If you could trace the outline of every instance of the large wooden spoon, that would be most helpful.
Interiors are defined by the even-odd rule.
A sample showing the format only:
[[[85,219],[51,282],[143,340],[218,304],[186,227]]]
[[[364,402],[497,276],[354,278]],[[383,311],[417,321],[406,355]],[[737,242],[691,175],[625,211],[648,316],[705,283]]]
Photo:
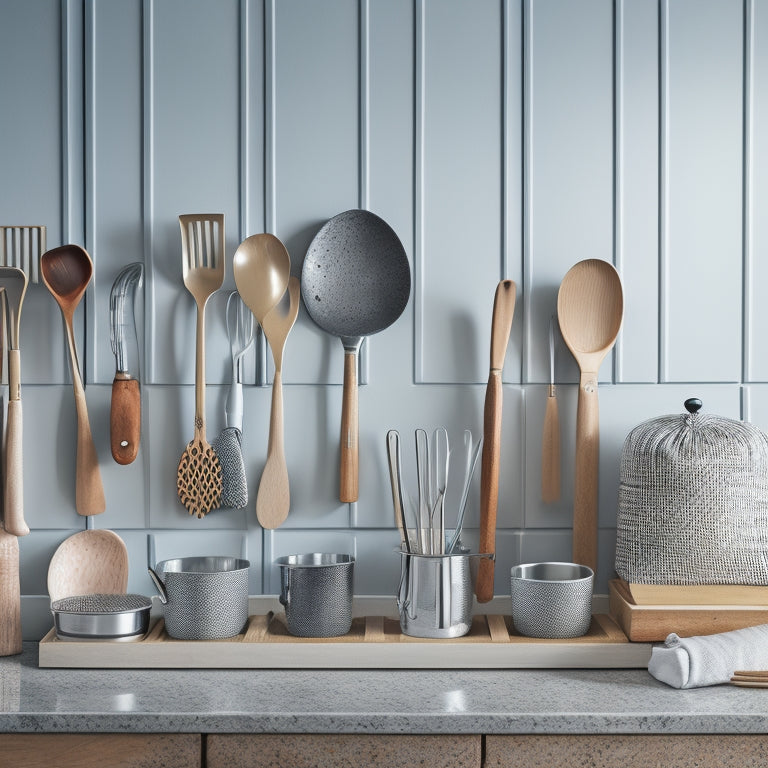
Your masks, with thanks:
[[[55,600],[69,596],[95,593],[110,594],[121,594],[126,592],[129,569],[129,560],[126,546],[119,535],[108,529],[90,529],[70,536],[61,543],[55,552],[49,564],[47,583],[50,599]]]
[[[621,280],[615,268],[608,262],[598,259],[588,259],[577,263],[565,274],[558,293],[557,312],[562,336],[580,368],[576,432],[573,544],[573,561],[588,566],[596,573],[597,555],[599,436],[598,371],[603,360],[614,344],[621,326],[623,314],[623,293]]]
[[[272,389],[272,397],[267,458],[262,474],[256,500],[257,518],[264,529],[272,529],[279,527],[287,518],[290,508],[290,488],[284,446],[282,383],[282,360],[285,341],[297,318],[300,302],[300,280],[292,275],[288,284],[289,303],[285,312],[281,302],[269,312],[262,321],[262,327],[271,348],[275,367]]]
[[[263,233],[247,237],[236,250],[233,260],[233,272],[238,292],[261,326],[271,346],[275,365],[275,375],[273,380],[267,462],[262,476],[256,503],[257,518],[264,528],[277,528],[287,517],[290,502],[287,470],[283,450],[283,421],[281,373],[283,343],[295,321],[299,302],[291,293],[288,317],[284,320],[278,312],[273,313],[286,291],[290,276],[290,257],[283,243],[272,234]]]
[[[73,328],[73,319],[75,310],[83,296],[92,276],[93,264],[87,252],[78,245],[64,245],[45,252],[41,258],[41,275],[44,283],[60,307],[65,323],[73,383],[77,422],[76,483],[76,511],[83,516],[98,514],[105,510],[106,504],[97,454],[93,440],[88,416],[87,407],[78,361]]]

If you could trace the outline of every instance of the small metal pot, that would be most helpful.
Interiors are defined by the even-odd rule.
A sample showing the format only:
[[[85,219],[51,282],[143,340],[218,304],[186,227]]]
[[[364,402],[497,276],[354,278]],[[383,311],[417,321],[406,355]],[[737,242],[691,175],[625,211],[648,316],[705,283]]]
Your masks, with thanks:
[[[165,608],[165,628],[170,637],[186,640],[221,639],[235,636],[242,631],[248,619],[248,575],[250,564],[248,560],[223,556],[204,556],[172,559],[159,562],[155,569],[149,568],[149,573],[159,592],[159,597]]]
[[[146,596],[135,594],[86,594],[88,595],[70,596],[53,601],[51,606],[57,638],[61,640],[74,641],[131,641],[140,640],[147,632],[152,604],[152,600]]]

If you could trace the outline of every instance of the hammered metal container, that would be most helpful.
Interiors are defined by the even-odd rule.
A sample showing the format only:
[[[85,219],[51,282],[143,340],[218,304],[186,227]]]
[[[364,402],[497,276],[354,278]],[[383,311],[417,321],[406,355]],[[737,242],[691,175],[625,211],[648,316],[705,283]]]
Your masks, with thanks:
[[[522,635],[535,638],[558,639],[580,637],[588,632],[591,621],[594,572],[589,567],[573,563],[552,562],[517,565],[511,569],[512,620],[516,629]]]
[[[155,570],[149,568],[149,572],[160,593],[160,598],[165,607],[165,628],[170,637],[186,640],[221,639],[235,636],[243,630],[248,618],[248,577],[249,561],[233,557],[208,556],[172,559],[159,562]]]
[[[352,610],[354,557],[344,554],[312,553],[280,557],[275,561],[280,570],[281,589],[279,599],[285,608],[286,624],[290,634],[300,637],[334,637],[347,634],[351,628]]]

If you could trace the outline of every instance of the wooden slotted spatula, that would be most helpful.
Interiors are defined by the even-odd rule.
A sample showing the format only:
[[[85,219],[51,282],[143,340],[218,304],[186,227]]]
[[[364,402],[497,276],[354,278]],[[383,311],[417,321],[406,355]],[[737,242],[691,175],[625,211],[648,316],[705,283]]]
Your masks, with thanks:
[[[222,468],[218,457],[206,439],[205,426],[205,307],[208,300],[223,284],[225,268],[225,235],[223,214],[187,214],[178,216],[181,230],[184,284],[194,298],[197,306],[195,386],[195,425],[194,438],[189,442],[180,459],[177,474],[177,492],[180,500],[190,513],[200,518],[219,506],[222,489]]]
[[[481,497],[479,554],[495,554],[495,539],[498,493],[503,394],[501,376],[513,319],[516,295],[516,286],[512,280],[502,280],[497,286],[494,299],[491,334],[490,369],[485,398],[484,411],[483,443],[481,465]],[[494,559],[480,558],[476,587],[477,602],[487,602],[492,599],[494,588]]]

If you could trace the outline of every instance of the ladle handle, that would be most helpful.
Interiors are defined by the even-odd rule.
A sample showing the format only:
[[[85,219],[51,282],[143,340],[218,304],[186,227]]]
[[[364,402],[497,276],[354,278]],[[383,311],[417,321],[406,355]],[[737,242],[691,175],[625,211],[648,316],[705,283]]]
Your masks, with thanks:
[[[19,548],[18,539],[0,527],[0,615],[2,619],[0,623],[0,657],[22,653],[22,640],[20,606],[19,555]]]
[[[561,488],[560,481],[560,432],[558,406],[554,385],[550,385],[546,404],[542,438],[542,500],[547,503],[557,501],[560,497]]]
[[[340,501],[345,502],[352,502],[358,500],[358,470],[359,466],[358,445],[358,425],[357,350],[345,349],[343,390],[341,424],[340,467]]]
[[[20,350],[11,348],[8,353],[9,398],[7,407],[5,480],[4,495],[4,525],[7,532],[16,536],[23,536],[29,534],[29,528],[24,519],[23,478],[23,433],[22,404],[20,396]]]
[[[479,552],[487,554],[495,554],[495,538],[498,496],[503,393],[500,369],[493,369],[490,373],[486,390],[484,409],[483,442],[481,465],[481,488]],[[484,603],[492,599],[494,591],[494,560],[484,558],[479,561],[476,585],[476,595],[478,602]]]
[[[290,508],[290,490],[286,459],[284,451],[284,429],[282,383],[281,371],[276,369],[273,380],[267,459],[262,474],[256,498],[256,512],[259,523],[266,529],[278,528],[287,518]]]
[[[106,504],[97,454],[91,433],[86,400],[78,364],[71,316],[66,316],[65,320],[72,373],[77,424],[76,475],[75,504],[77,513],[84,517],[101,513],[106,509]]]
[[[597,534],[599,443],[599,413],[597,372],[581,372],[577,406],[573,537],[573,561],[597,571]]]
[[[6,459],[4,497],[4,525],[7,532],[16,536],[23,536],[29,534],[29,528],[24,519],[23,510],[24,504],[23,497],[22,440],[23,433],[22,422],[22,401],[18,400],[9,400],[7,408]]]

